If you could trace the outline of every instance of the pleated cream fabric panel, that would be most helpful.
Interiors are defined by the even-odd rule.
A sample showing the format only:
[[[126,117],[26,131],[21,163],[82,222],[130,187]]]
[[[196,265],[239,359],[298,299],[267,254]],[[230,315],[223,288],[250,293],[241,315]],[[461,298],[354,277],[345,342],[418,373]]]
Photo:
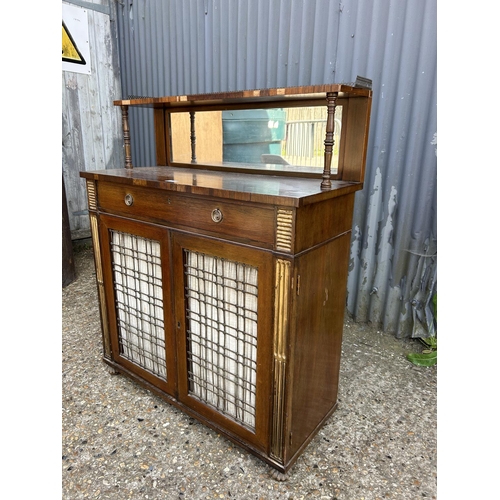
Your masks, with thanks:
[[[162,379],[167,379],[164,332],[163,299],[160,246],[159,242],[141,237],[116,231],[111,231],[111,244],[113,267],[113,275],[115,284],[118,331],[121,356]]]
[[[187,312],[187,325],[189,385],[190,394],[249,428],[255,429],[255,418],[256,367],[257,351],[257,287],[258,269],[245,264],[186,250],[185,260]]]

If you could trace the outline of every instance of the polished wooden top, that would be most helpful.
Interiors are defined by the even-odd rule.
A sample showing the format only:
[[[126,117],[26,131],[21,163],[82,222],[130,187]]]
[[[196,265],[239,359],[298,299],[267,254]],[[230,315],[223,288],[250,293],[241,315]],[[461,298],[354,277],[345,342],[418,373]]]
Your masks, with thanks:
[[[138,106],[168,108],[180,108],[202,106],[210,106],[219,107],[227,105],[236,104],[275,102],[319,100],[325,100],[325,93],[338,93],[338,97],[371,97],[372,93],[370,89],[354,87],[346,84],[326,84],[306,86],[263,89],[210,93],[176,96],[150,97],[136,97],[128,99],[114,101],[114,105]]]
[[[121,169],[80,172],[81,177],[101,181],[106,181],[137,186],[142,186],[180,193],[221,198],[242,201],[287,206],[298,207],[348,194],[362,189],[363,183],[332,180],[332,188],[328,190],[321,190],[319,179],[314,179],[217,171],[170,167],[137,167],[133,169]]]

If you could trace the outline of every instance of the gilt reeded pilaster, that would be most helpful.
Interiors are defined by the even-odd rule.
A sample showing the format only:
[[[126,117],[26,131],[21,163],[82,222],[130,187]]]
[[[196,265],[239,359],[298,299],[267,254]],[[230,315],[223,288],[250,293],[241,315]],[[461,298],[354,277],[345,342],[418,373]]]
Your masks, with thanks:
[[[102,265],[100,243],[98,228],[98,222],[96,213],[97,207],[96,187],[94,181],[87,180],[87,192],[89,212],[90,226],[92,238],[96,271],[96,278],[98,291],[99,305],[101,315],[102,331],[103,345],[104,355],[107,359],[111,359],[111,346],[106,303]]]
[[[272,434],[271,439],[271,456],[277,460],[282,461],[283,457],[285,409],[285,392],[286,370],[287,359],[286,358],[286,348],[288,329],[288,310],[289,298],[291,262],[279,258],[276,263],[274,331],[274,346],[273,350],[274,360],[274,379],[273,402]]]

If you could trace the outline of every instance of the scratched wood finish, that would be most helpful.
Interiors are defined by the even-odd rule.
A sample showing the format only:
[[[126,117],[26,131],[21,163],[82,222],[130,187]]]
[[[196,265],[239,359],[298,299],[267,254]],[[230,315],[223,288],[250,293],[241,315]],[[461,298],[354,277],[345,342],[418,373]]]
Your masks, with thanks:
[[[222,198],[240,201],[289,206],[300,206],[342,196],[362,189],[362,184],[358,182],[332,181],[332,188],[328,191],[321,191],[319,182],[315,179],[305,179],[282,176],[271,176],[225,171],[215,171],[165,167],[142,167],[129,170],[119,169],[107,170],[100,172],[81,172],[81,176],[90,179],[105,181],[132,186],[148,187],[172,192]]]

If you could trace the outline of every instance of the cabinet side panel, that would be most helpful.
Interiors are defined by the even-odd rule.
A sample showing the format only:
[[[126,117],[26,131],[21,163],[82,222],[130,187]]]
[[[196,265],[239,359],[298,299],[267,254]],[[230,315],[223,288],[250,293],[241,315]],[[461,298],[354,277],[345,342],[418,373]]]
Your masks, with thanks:
[[[371,97],[351,99],[349,105],[347,128],[344,132],[345,136],[344,165],[342,175],[342,180],[349,181],[364,182],[369,129],[371,108]]]
[[[291,434],[288,441],[287,462],[313,437],[318,427],[335,407],[337,399],[342,336],[345,304],[350,238],[350,231],[326,244],[298,258],[297,266],[300,282],[299,294],[296,298],[296,309],[293,354],[294,359],[292,376],[290,428]]]
[[[296,234],[295,251],[299,252],[328,240],[350,230],[352,226],[352,218],[355,193],[304,206],[297,210],[296,221]]]

